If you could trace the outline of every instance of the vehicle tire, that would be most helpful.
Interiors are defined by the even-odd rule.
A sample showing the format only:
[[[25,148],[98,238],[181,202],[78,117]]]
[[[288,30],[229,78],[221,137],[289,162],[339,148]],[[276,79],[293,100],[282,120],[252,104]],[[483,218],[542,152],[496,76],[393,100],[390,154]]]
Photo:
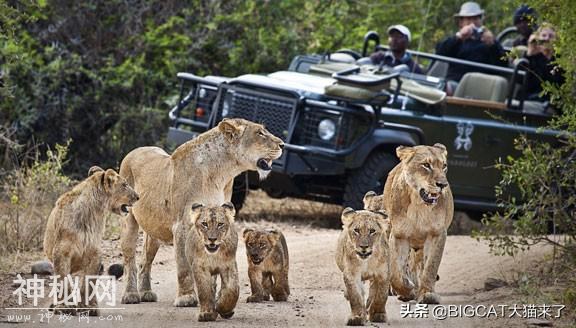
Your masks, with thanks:
[[[234,181],[232,194],[231,201],[233,204],[237,214],[242,208],[247,195],[248,189],[247,173],[243,173],[236,177]]]
[[[365,161],[363,166],[351,172],[347,178],[347,182],[343,199],[343,207],[351,207],[356,210],[363,209],[363,198],[367,191],[374,191],[378,194],[382,194],[388,174],[399,162],[395,155],[384,152],[374,152]]]

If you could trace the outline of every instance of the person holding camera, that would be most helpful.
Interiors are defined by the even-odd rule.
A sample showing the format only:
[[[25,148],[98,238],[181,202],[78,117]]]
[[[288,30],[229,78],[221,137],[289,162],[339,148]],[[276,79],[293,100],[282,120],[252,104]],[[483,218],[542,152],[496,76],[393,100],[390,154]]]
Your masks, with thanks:
[[[393,25],[388,28],[387,32],[389,37],[388,40],[389,51],[383,51],[381,50],[373,53],[370,57],[371,63],[375,65],[382,65],[392,67],[400,65],[406,65],[411,73],[423,74],[423,72],[419,65],[413,60],[410,54],[406,51],[411,41],[411,32],[405,25]]]
[[[505,56],[505,52],[501,45],[496,41],[493,33],[483,25],[484,12],[478,4],[474,2],[466,2],[460,7],[460,12],[454,15],[457,20],[459,28],[458,32],[440,42],[436,47],[436,53],[440,55],[471,61],[488,64],[502,66],[507,66],[507,62]],[[470,72],[477,72],[482,70],[466,65],[450,64],[446,79],[449,80],[459,82],[464,74]]]
[[[529,62],[527,69],[527,73],[525,89],[528,100],[548,101],[549,97],[545,95],[541,95],[543,82],[549,82],[559,87],[564,81],[563,73],[559,67],[554,64],[555,59],[554,52],[553,43],[556,39],[556,33],[554,27],[548,23],[543,23],[536,32],[529,37],[527,51],[525,57]]]

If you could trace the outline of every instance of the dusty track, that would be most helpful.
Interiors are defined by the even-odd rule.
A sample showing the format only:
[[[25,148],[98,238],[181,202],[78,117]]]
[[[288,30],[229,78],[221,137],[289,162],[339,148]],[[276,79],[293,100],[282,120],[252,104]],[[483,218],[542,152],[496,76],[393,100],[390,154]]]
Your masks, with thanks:
[[[288,302],[277,303],[272,301],[259,304],[245,303],[250,291],[247,273],[247,263],[243,241],[239,243],[237,258],[240,280],[241,296],[233,317],[230,321],[219,318],[215,323],[197,323],[198,308],[174,308],[172,303],[176,290],[176,277],[172,246],[162,246],[154,262],[152,270],[152,288],[158,295],[158,302],[133,305],[120,304],[123,287],[122,281],[118,282],[115,309],[102,310],[103,318],[121,315],[121,320],[105,321],[92,317],[89,322],[80,322],[77,316],[64,323],[60,323],[57,316],[51,318],[50,323],[41,326],[92,327],[171,327],[190,326],[221,327],[257,327],[288,326],[329,327],[344,326],[350,308],[343,296],[343,282],[334,260],[336,241],[340,230],[317,227],[326,225],[317,220],[323,213],[333,217],[340,208],[303,208],[309,211],[303,219],[286,219],[293,213],[301,212],[302,208],[293,208],[283,202],[262,197],[252,198],[242,213],[242,219],[235,226],[239,232],[245,227],[274,227],[282,229],[286,237],[290,254],[290,273],[291,295]],[[516,271],[531,265],[546,255],[547,249],[535,248],[514,259],[509,257],[497,257],[489,254],[488,246],[467,236],[449,236],[440,268],[437,289],[441,295],[443,304],[503,304],[512,305],[509,297],[501,291],[482,292],[487,277],[510,279]],[[431,310],[427,318],[401,318],[401,303],[394,297],[389,297],[387,308],[389,323],[373,326],[423,327],[516,327],[525,326],[525,319],[490,318],[490,320],[474,318],[449,318],[445,320],[433,319]],[[39,327],[39,310],[25,311],[0,309],[0,326]],[[104,249],[105,254],[104,263],[108,265],[121,260],[118,240],[107,240]],[[6,323],[7,314],[31,314],[30,322],[15,325]],[[268,208],[260,208],[261,202],[267,204]],[[42,305],[47,305],[48,299]]]

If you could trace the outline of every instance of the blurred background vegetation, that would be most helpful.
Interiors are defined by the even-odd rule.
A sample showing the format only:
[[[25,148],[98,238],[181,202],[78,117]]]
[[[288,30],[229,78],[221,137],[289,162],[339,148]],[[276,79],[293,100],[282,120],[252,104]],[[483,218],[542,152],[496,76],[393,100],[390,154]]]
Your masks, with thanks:
[[[286,68],[296,54],[329,52],[342,48],[361,49],[363,35],[370,30],[378,31],[384,38],[387,26],[400,23],[407,25],[413,33],[412,48],[433,52],[436,42],[457,28],[453,15],[459,9],[460,1],[449,0],[373,1],[256,1],[252,0],[208,1],[163,0],[159,1],[92,0],[82,1],[60,0],[0,0],[0,55],[1,75],[0,123],[4,135],[8,135],[25,149],[38,144],[42,154],[46,147],[70,141],[69,160],[64,168],[67,174],[82,176],[91,165],[98,164],[104,167],[117,167],[122,157],[133,148],[144,145],[162,144],[168,126],[167,113],[177,94],[176,72],[186,71],[201,75],[207,74],[233,76],[248,73],[263,73]],[[496,32],[510,25],[515,2],[508,1],[480,1],[487,13],[486,25]],[[0,143],[4,166],[14,165],[14,158],[5,156],[7,145]]]

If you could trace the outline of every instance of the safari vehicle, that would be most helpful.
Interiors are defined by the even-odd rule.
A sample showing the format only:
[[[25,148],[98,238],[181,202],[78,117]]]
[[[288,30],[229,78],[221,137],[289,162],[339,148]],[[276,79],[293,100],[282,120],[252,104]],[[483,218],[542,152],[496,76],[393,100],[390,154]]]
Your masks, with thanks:
[[[448,175],[457,209],[479,211],[494,210],[496,206],[494,188],[501,178],[494,164],[510,155],[515,156],[514,139],[523,134],[532,139],[554,143],[559,132],[539,129],[550,117],[541,104],[524,101],[522,90],[525,74],[519,67],[504,68],[412,51],[412,56],[430,61],[426,75],[413,74],[399,67],[391,68],[369,65],[368,48],[383,49],[375,32],[370,32],[365,36],[362,54],[347,49],[329,55],[307,55],[294,58],[287,70],[261,75],[248,74],[236,77],[205,76],[201,77],[188,73],[178,73],[181,84],[180,101],[169,113],[172,123],[168,136],[169,142],[178,145],[215,126],[224,118],[242,118],[264,124],[270,132],[284,140],[285,148],[282,157],[275,161],[268,179],[261,181],[251,173],[236,179],[233,201],[237,207],[241,206],[248,189],[260,188],[273,198],[292,197],[361,208],[363,195],[371,189],[381,194],[388,172],[399,162],[394,152],[397,146],[442,143],[448,148]],[[442,67],[453,63],[469,65],[491,74],[471,73],[465,75],[452,96],[446,96]]]

